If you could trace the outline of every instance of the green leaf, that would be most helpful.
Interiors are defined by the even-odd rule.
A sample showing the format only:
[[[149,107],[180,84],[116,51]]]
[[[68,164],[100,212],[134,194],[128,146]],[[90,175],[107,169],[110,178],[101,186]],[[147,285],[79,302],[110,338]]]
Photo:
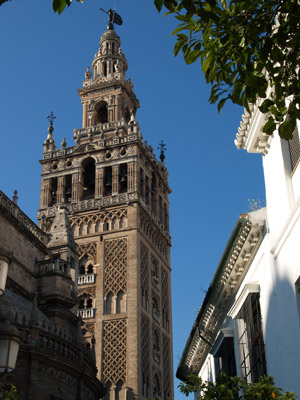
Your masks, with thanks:
[[[202,65],[202,69],[205,74],[206,74],[207,71],[212,61],[212,57],[208,56],[204,61]]]
[[[276,124],[273,117],[271,115],[266,123],[263,128],[263,132],[267,134],[268,135],[272,135],[276,128]]]
[[[163,0],[154,0],[154,3],[158,11],[160,12],[162,8],[163,2]]]
[[[185,29],[186,29],[186,25],[184,23],[184,26],[180,26],[175,29],[172,33],[171,36],[173,36],[179,32]]]
[[[217,106],[218,111],[220,114],[221,110],[225,104],[227,99],[225,98],[224,98],[220,100]]]
[[[66,6],[66,1],[64,0],[53,0],[53,8],[54,12],[58,12],[60,14],[62,13]]]
[[[268,99],[264,100],[264,101],[261,106],[259,106],[260,111],[263,113],[265,113],[269,111],[270,107],[270,106],[274,105],[274,101],[270,100],[271,99]]]
[[[296,126],[296,120],[294,119],[288,119],[282,123],[279,127],[278,131],[281,138],[288,140],[292,139],[294,130]]]

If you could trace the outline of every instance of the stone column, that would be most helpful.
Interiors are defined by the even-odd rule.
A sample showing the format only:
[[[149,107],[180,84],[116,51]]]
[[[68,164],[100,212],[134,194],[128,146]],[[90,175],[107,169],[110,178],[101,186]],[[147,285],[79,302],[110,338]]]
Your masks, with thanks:
[[[84,103],[83,106],[83,113],[82,128],[86,128],[87,124],[87,103]]]
[[[82,195],[82,186],[80,173],[78,172],[79,173],[74,173],[72,176],[72,202],[78,202],[80,199]]]
[[[117,195],[119,190],[119,166],[117,165],[112,167],[112,195]]]
[[[58,204],[66,202],[65,201],[64,191],[65,185],[65,176],[60,176],[62,177],[58,177],[57,194],[57,202]]]
[[[41,200],[40,204],[41,208],[46,207],[49,205],[50,201],[50,179],[47,179],[42,181],[42,187],[43,187],[41,195]]]
[[[135,163],[128,163],[127,167],[128,171],[127,182],[127,191],[129,192],[133,192],[137,190],[137,164]]]
[[[96,173],[95,190],[95,198],[99,198],[103,197],[103,182],[104,172],[103,168],[96,168]]]
[[[110,396],[110,400],[115,400],[116,398],[116,385],[113,385],[112,383],[110,390],[111,388],[110,393],[111,391]]]

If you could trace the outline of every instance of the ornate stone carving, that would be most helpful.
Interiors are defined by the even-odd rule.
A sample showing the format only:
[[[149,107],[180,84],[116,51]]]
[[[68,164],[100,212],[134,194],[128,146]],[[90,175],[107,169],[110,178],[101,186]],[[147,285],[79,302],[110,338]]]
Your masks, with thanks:
[[[144,382],[148,382],[148,386],[150,381],[149,377],[150,369],[150,347],[149,343],[150,333],[150,321],[148,317],[142,313],[141,318],[141,337],[142,359],[142,373]]]
[[[90,297],[95,298],[96,294],[96,288],[94,287],[89,287],[82,289],[78,289],[78,297],[81,297],[85,295],[88,297]]]
[[[171,387],[171,381],[170,372],[171,368],[170,353],[170,340],[167,336],[163,334],[162,341],[162,345],[163,355],[162,353],[163,361],[163,398],[166,399],[170,397]]]
[[[79,259],[83,257],[85,255],[89,256],[93,261],[94,263],[96,262],[97,244],[96,242],[90,242],[92,243],[87,243],[79,245],[78,248],[78,253]]]
[[[127,208],[122,208],[109,211],[99,211],[86,215],[79,216],[70,218],[70,223],[74,233],[79,236],[83,234],[94,233],[98,232],[103,231],[103,224],[109,222],[105,230],[109,230],[118,229],[127,225]]]
[[[126,340],[127,338],[126,333],[127,331],[126,320],[113,320],[109,321],[104,321],[103,326],[103,378],[105,383],[110,382],[113,384],[117,384],[118,380],[124,383],[126,382],[126,352],[127,344]]]
[[[106,297],[110,291],[115,297],[121,290],[125,295],[127,291],[127,238],[123,238],[119,239],[105,240],[105,275],[104,279],[105,293]]]
[[[143,242],[142,241],[140,245],[141,269],[141,280],[142,300],[142,304],[145,309],[148,310],[149,306],[149,265],[148,261],[149,255],[149,251],[147,247],[145,246]]]
[[[153,224],[148,216],[141,210],[140,214],[140,218],[141,230],[158,251],[163,258],[166,259],[167,257],[167,249],[168,245],[166,240],[162,234],[159,231]]]
[[[162,291],[161,292],[162,310],[163,324],[163,328],[167,331],[169,331],[169,288],[168,273],[163,267],[161,270],[161,287]]]

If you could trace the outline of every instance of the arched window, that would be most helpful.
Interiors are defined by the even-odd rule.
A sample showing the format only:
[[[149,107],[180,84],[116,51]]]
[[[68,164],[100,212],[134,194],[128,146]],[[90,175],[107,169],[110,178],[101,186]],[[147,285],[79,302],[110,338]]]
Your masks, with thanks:
[[[80,275],[84,275],[85,273],[85,267],[86,266],[82,265],[80,267],[79,273]]]
[[[114,399],[117,400],[121,400],[121,396],[119,395],[121,395],[122,387],[123,383],[122,385],[122,381],[118,381],[118,382],[115,389],[115,395]]]
[[[122,216],[119,221],[119,229],[123,228],[124,226],[125,228],[125,218],[126,217]]]
[[[88,158],[83,161],[82,165],[83,181],[83,192],[82,199],[89,199],[94,197],[95,191],[95,160],[92,158]]]
[[[89,274],[93,273],[93,265],[91,264],[89,264],[87,269],[87,273]]]
[[[48,205],[52,206],[56,204],[57,202],[57,178],[52,178],[50,181],[50,204]]]
[[[127,169],[127,164],[125,163],[123,164],[121,164],[119,168],[119,192],[122,193],[127,192],[127,178],[128,174]]]
[[[116,313],[124,313],[126,311],[125,302],[125,297],[123,291],[119,291],[117,295],[116,304]]]
[[[98,102],[95,107],[93,122],[93,125],[96,125],[100,123],[102,124],[108,122],[108,114],[107,103],[103,101]]]
[[[112,167],[105,167],[104,172],[104,196],[110,196],[112,193]]]
[[[106,314],[112,314],[113,312],[113,296],[112,292],[109,292],[106,298]]]
[[[124,113],[125,122],[126,120],[127,124],[130,120],[130,116],[131,118],[130,113],[130,112],[127,106]]]
[[[89,298],[86,303],[86,308],[93,308],[93,300],[90,298]]]
[[[154,173],[152,173],[151,190],[151,191],[152,209],[155,215],[156,215],[157,208],[156,199],[157,184],[156,177]]]
[[[79,309],[84,309],[84,299],[80,299],[79,304]]]
[[[161,396],[160,382],[158,377],[156,373],[154,376],[153,383],[153,396],[156,400],[158,397],[158,400]]]
[[[160,363],[160,348],[159,337],[157,332],[155,329],[153,336],[153,357],[156,362]]]

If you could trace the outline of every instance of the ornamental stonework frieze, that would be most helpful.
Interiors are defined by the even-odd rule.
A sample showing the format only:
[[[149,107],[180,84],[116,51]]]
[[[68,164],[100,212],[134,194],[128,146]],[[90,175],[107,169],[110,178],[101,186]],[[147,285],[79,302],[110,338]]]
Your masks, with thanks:
[[[95,286],[93,287],[82,288],[78,289],[78,297],[84,297],[82,296],[88,297],[95,298],[96,294],[96,288]]]
[[[96,261],[97,247],[97,243],[95,242],[89,242],[91,243],[80,244],[78,247],[78,255],[80,260],[84,255],[90,256],[89,257],[93,260],[94,264]]]

